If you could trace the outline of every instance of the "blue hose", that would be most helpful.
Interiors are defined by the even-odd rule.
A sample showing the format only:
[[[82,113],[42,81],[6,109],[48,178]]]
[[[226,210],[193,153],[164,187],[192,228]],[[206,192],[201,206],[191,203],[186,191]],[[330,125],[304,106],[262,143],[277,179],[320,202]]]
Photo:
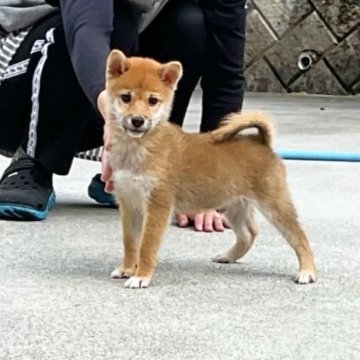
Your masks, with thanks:
[[[332,161],[353,162],[360,162],[360,153],[350,152],[323,151],[307,151],[285,150],[279,150],[275,152],[282,158],[290,160],[300,160],[323,161]]]

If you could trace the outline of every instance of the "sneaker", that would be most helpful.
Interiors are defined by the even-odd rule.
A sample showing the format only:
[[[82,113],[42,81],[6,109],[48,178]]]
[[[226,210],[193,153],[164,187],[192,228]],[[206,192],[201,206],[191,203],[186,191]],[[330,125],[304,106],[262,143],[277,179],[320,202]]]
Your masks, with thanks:
[[[101,179],[101,174],[96,174],[92,179],[90,184],[88,187],[88,194],[90,198],[101,204],[108,205],[112,207],[117,207],[116,201],[112,195],[106,192],[105,191],[105,184]]]
[[[0,219],[34,221],[46,219],[50,210],[55,206],[55,195],[52,184],[52,174],[47,171],[42,165],[32,158],[25,154],[21,154],[21,157],[16,154],[12,162],[5,171],[0,181]]]

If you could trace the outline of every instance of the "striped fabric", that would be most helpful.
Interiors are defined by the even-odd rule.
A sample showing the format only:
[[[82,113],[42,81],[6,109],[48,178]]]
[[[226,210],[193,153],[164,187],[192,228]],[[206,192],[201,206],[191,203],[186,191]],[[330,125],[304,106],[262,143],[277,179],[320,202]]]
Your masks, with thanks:
[[[101,161],[102,146],[99,148],[98,148],[90,150],[83,152],[78,153],[74,156],[82,159],[94,161]]]
[[[27,34],[30,30],[30,28],[27,28],[21,31],[14,32],[0,38],[0,85],[3,80],[10,77],[19,75],[21,73],[26,72],[27,62],[19,63],[17,67],[9,67],[9,63]]]

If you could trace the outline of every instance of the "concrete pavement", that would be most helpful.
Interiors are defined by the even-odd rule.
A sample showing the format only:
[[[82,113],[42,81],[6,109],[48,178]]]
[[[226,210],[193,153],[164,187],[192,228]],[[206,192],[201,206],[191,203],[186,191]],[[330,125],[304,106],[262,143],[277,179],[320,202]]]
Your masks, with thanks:
[[[230,230],[220,234],[207,234],[170,227],[160,254],[157,272],[150,288],[142,291],[123,289],[123,280],[110,280],[109,275],[119,260],[122,251],[117,211],[96,205],[85,195],[89,180],[100,168],[98,163],[76,160],[69,176],[55,178],[57,205],[46,221],[33,223],[0,221],[0,360],[50,360],[203,359],[243,359],[340,360],[360,359],[360,163],[286,161],[289,183],[300,218],[309,236],[317,260],[318,283],[306,286],[295,285],[292,281],[296,273],[297,262],[294,253],[276,231],[259,215],[260,233],[254,247],[237,265],[223,265],[210,262],[210,258],[228,248],[234,239]],[[360,151],[360,97],[329,97],[294,95],[247,94],[244,107],[269,111],[277,125],[276,149],[295,149]],[[198,126],[200,104],[198,94],[192,102],[185,127],[193,132]],[[7,167],[8,159],[0,158],[0,171]]]

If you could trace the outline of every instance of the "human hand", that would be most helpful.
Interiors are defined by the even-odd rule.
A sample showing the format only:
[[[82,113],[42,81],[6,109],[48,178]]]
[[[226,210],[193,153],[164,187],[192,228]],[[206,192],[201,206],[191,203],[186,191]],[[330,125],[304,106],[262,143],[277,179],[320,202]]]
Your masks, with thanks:
[[[102,167],[102,172],[101,179],[105,184],[105,191],[109,193],[113,191],[114,186],[112,181],[110,180],[112,175],[112,170],[108,162],[108,153],[111,147],[110,144],[110,129],[108,121],[108,115],[106,109],[106,90],[103,90],[99,95],[97,99],[97,105],[100,112],[104,120],[104,132],[103,139],[104,143],[103,150],[101,155]]]
[[[108,154],[110,149],[109,138],[109,127],[106,123],[104,126],[104,144],[101,156],[102,168],[101,180],[105,183],[105,188],[104,190],[109,193],[113,192],[114,187],[113,185],[113,181],[110,180],[112,175],[112,170],[109,164],[108,159]]]
[[[197,213],[191,214],[176,214],[176,224],[180,227],[184,228],[192,225],[193,224],[196,231],[200,231],[211,232],[215,231],[220,232],[224,231],[225,228],[230,228],[230,225],[228,221],[224,216],[213,209],[208,209]]]

